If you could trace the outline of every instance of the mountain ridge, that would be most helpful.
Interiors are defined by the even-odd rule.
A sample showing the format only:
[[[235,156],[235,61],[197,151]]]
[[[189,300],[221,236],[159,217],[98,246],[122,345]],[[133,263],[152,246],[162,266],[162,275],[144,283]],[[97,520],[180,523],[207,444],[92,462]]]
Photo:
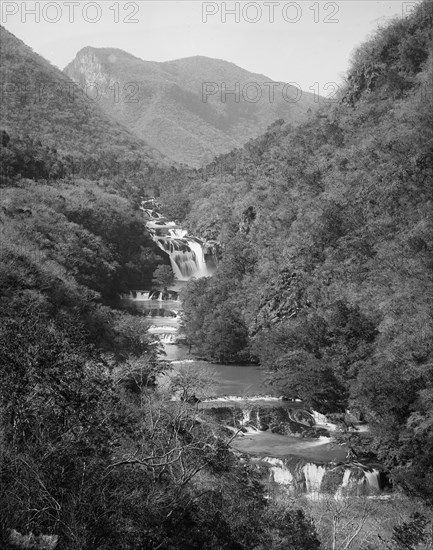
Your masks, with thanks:
[[[125,155],[134,152],[142,161],[151,166],[165,162],[163,155],[144,140],[139,138],[105,113],[87,90],[80,90],[68,76],[0,25],[0,36],[2,45],[1,54],[0,82],[2,87],[2,104],[0,108],[3,128],[11,134],[23,134],[39,139],[42,135],[44,143],[66,154],[88,155],[97,151],[109,150],[112,155],[115,148],[118,155]]]
[[[100,104],[106,113],[174,161],[196,167],[210,161],[214,156],[244,145],[248,140],[261,134],[276,120],[282,118],[295,125],[305,120],[309,111],[317,107],[313,94],[302,92],[299,102],[283,98],[281,86],[286,86],[291,98],[297,97],[298,90],[294,91],[288,84],[276,82],[264,75],[250,72],[229,61],[201,56],[194,56],[162,62],[146,61],[120,49],[87,46],[79,51],[74,60],[65,67],[64,72],[81,86],[95,85],[103,91]],[[118,94],[115,101],[109,96],[115,89]],[[270,87],[279,88],[272,98]]]

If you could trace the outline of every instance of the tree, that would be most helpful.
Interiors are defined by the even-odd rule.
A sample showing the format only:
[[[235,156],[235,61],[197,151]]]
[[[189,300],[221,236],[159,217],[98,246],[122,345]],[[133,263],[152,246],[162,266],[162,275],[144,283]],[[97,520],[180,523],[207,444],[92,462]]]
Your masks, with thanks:
[[[201,399],[208,398],[215,394],[216,377],[214,369],[205,365],[198,365],[187,363],[183,363],[175,367],[172,372],[166,376],[167,379],[163,385],[172,395],[176,395],[183,401],[192,403]]]
[[[428,535],[426,527],[428,527],[429,521],[425,516],[418,512],[414,512],[410,517],[408,521],[405,521],[395,526],[393,530],[393,541],[396,545],[396,550],[413,550],[417,548],[419,543],[428,542],[433,542]],[[427,541],[429,537],[431,541]]]
[[[284,396],[291,398],[300,398],[308,406],[323,413],[338,412],[344,411],[347,401],[347,390],[338,380],[329,364],[317,358],[312,354],[302,350],[293,350],[281,356],[275,363],[272,378],[273,383]]]
[[[153,274],[152,283],[159,288],[163,288],[164,295],[168,293],[168,287],[174,283],[175,277],[173,272],[170,266],[166,265],[158,265]]]

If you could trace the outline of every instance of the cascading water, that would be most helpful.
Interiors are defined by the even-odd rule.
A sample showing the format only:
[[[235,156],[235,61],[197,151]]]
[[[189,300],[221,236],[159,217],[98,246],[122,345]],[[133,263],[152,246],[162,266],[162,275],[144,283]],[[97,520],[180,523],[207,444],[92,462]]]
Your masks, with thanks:
[[[237,436],[231,446],[238,451],[254,457],[263,456],[252,460],[267,463],[269,471],[269,483],[281,485],[292,495],[303,494],[314,500],[320,499],[327,495],[337,499],[344,499],[351,495],[373,495],[379,492],[386,483],[386,478],[379,469],[353,461],[347,462],[347,447],[333,444],[330,435],[337,427],[328,421],[327,417],[316,412],[307,410],[301,402],[284,401],[275,397],[232,397],[208,399],[199,406],[217,422],[231,431],[237,430]],[[271,453],[275,456],[268,456],[264,453]]]
[[[240,423],[241,427],[245,433],[256,433],[259,431],[257,427],[253,424],[251,417],[252,409],[242,409],[242,418],[240,419]],[[256,411],[257,420],[258,422],[258,414]]]
[[[320,493],[323,479],[326,473],[326,469],[325,466],[312,463],[306,463],[302,470],[305,480],[305,489],[307,494],[312,494],[314,497]]]
[[[312,438],[309,442],[309,446],[322,445],[330,438],[317,437],[327,432],[322,428],[316,429],[312,415],[299,403],[283,401],[275,397],[245,397],[227,396],[218,398],[208,399],[203,402],[202,407],[206,409],[208,414],[224,425],[239,429],[244,433],[256,433],[263,432],[282,435],[308,435]]]
[[[378,491],[381,487],[379,471],[359,464],[345,462],[347,449],[331,445],[330,433],[336,429],[335,424],[330,423],[326,417],[318,412],[306,410],[302,403],[286,402],[274,396],[250,396],[227,393],[222,397],[202,402],[199,407],[203,409],[228,430],[238,434],[231,444],[238,452],[263,457],[261,461],[267,464],[270,483],[276,483],[292,494],[304,494],[311,498],[320,498],[324,493],[342,500],[354,492],[361,494]],[[211,258],[213,242],[205,243],[199,239],[188,236],[185,230],[166,220],[155,210],[156,206],[152,203],[152,208],[141,208],[147,219],[146,226],[154,242],[169,258],[176,279],[180,281],[209,276],[213,272]],[[129,297],[152,318],[150,332],[158,335],[164,344],[178,344],[179,311],[178,292],[134,291]],[[179,346],[165,345],[168,360],[179,358]],[[243,391],[251,382],[249,378],[242,386]],[[269,452],[275,456],[266,457]]]
[[[179,301],[177,292],[171,291],[168,292],[168,295],[161,291],[145,291],[135,290],[130,292],[127,294],[123,294],[122,297],[124,299],[141,302],[140,301],[148,302],[146,301],[153,301],[164,302],[168,300],[171,301]]]
[[[215,267],[215,252],[217,243],[210,241],[206,243],[195,237],[188,236],[187,231],[181,228],[174,222],[166,220],[157,210],[158,206],[154,200],[142,202],[140,209],[145,217],[147,230],[153,241],[169,258],[176,281],[187,281],[193,278],[199,278],[211,275]],[[172,289],[146,291],[142,290],[134,290],[122,296],[123,299],[134,302],[135,306],[146,316],[150,318],[152,323],[149,328],[149,332],[158,336],[164,347],[166,359],[176,358],[176,344],[180,343],[178,334],[181,308],[178,287],[176,291]]]
[[[170,344],[176,343],[176,335],[174,334],[166,333],[160,336],[163,343]]]
[[[313,499],[319,499],[325,494],[332,495],[336,500],[343,499],[352,494],[375,494],[381,490],[379,469],[369,469],[365,466],[349,465],[334,466],[330,464],[317,464],[300,459],[297,461],[293,459],[282,459],[271,457],[266,457],[262,459],[269,467],[269,482],[283,486],[291,495],[303,494]],[[332,480],[332,475],[336,475],[336,480]]]
[[[212,275],[212,270],[207,266],[205,255],[205,243],[198,238],[188,236],[187,231],[178,227],[174,222],[167,221],[157,212],[142,206],[141,209],[145,214],[148,219],[146,224],[152,239],[162,251],[164,251],[169,257],[173,271],[177,280],[182,281],[187,281],[193,278],[200,278]],[[206,249],[210,248],[206,245]]]
[[[379,474],[378,470],[374,469],[371,471],[366,471],[365,474],[366,479],[369,486],[377,491],[381,490],[380,489]]]
[[[285,468],[284,462],[281,459],[269,457],[265,459],[267,463],[271,465],[270,469],[272,480],[276,483],[289,487],[294,487],[294,479],[292,474],[289,469]]]
[[[335,498],[338,500],[339,499],[344,498],[344,494],[347,487],[349,487],[350,480],[352,472],[351,469],[348,468],[344,470],[343,478],[341,483],[338,488],[335,494]]]

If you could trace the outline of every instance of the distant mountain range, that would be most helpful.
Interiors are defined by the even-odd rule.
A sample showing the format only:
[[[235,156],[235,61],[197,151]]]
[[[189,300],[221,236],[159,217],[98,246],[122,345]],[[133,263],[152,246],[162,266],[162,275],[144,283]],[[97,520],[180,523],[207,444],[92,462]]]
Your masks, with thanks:
[[[199,56],[161,63],[142,60],[119,49],[86,47],[79,52],[76,57],[65,69],[65,73],[86,91],[104,111],[136,135],[174,161],[197,167],[217,155],[242,146],[250,139],[260,135],[277,119],[283,119],[296,125],[304,121],[309,110],[317,107],[312,94],[301,91],[287,84],[274,82],[266,76],[249,72],[227,61]]]
[[[86,47],[79,52],[74,60],[62,72],[5,29],[0,27],[1,50],[0,55],[0,83],[2,90],[0,113],[3,128],[11,134],[25,135],[42,140],[44,144],[58,149],[60,153],[111,158],[124,162],[130,158],[148,167],[173,163],[182,163],[195,167],[211,161],[215,156],[243,146],[249,139],[259,136],[278,118],[296,125],[306,119],[309,110],[317,107],[313,95],[284,84],[275,82],[263,75],[251,73],[229,62],[198,56],[163,63],[144,61],[118,49]]]

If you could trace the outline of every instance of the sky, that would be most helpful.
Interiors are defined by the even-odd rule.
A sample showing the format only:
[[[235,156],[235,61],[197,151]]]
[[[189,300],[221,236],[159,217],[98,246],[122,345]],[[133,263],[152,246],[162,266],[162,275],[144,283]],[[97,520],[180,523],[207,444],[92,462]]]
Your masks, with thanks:
[[[86,46],[119,48],[148,61],[164,61],[197,55],[223,59],[252,72],[263,74],[275,81],[295,83],[305,91],[316,89],[323,96],[327,84],[341,83],[348,68],[353,50],[378,28],[394,17],[402,17],[411,11],[418,1],[380,0],[298,1],[242,1],[210,2],[198,0],[139,0],[131,2],[125,0],[25,1],[3,1],[1,5],[1,24],[50,62],[62,69],[72,60],[80,49]]]

